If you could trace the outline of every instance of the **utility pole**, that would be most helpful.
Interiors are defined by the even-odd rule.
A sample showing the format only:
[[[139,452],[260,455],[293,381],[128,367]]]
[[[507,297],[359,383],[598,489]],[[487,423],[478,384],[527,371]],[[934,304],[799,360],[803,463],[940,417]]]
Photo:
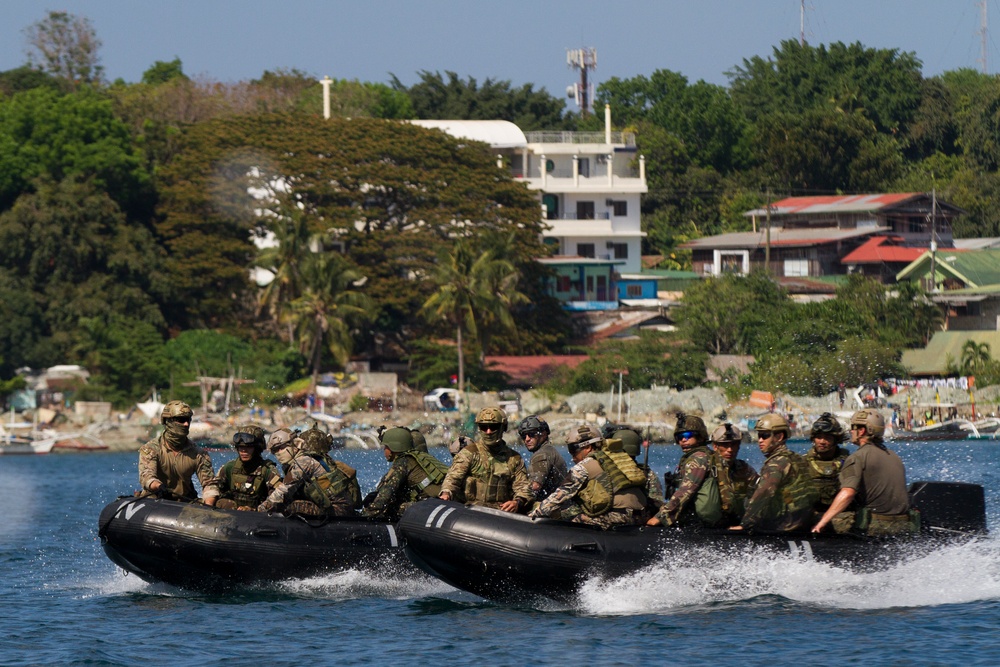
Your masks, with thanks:
[[[932,201],[931,224],[931,240],[930,244],[931,258],[930,266],[931,292],[933,293],[937,292],[936,277],[936,252],[937,248],[936,237],[936,188],[932,188]]]
[[[574,98],[581,111],[581,116],[587,116],[593,103],[593,84],[588,83],[588,71],[597,68],[597,55],[596,48],[589,47],[567,50],[567,65],[580,71],[580,83],[567,87],[567,97]]]
[[[330,87],[332,80],[327,76],[325,76],[320,82],[323,88],[323,118],[329,120],[331,112],[330,103]]]
[[[765,255],[765,272],[767,275],[771,275],[770,262],[771,236],[771,207],[772,199],[770,190],[768,188],[767,195],[766,220]]]
[[[804,47],[804,27],[805,5],[805,0],[800,0],[800,47]]]
[[[987,0],[980,0],[980,30],[981,52],[980,61],[982,74],[988,74],[987,51],[988,38],[987,5]]]

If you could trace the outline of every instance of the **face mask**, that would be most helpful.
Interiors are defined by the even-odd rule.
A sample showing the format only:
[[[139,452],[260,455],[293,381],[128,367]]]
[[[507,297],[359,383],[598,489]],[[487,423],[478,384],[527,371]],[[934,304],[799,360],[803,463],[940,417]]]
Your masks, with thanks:
[[[274,454],[279,463],[283,465],[289,465],[294,458],[294,451],[292,447],[285,447]]]
[[[175,449],[182,449],[185,443],[190,429],[189,423],[187,425],[172,421],[168,421],[165,425],[164,438],[168,445]]]
[[[481,432],[480,434],[483,444],[488,447],[492,447],[498,445],[502,439],[502,433],[499,428],[488,432]]]

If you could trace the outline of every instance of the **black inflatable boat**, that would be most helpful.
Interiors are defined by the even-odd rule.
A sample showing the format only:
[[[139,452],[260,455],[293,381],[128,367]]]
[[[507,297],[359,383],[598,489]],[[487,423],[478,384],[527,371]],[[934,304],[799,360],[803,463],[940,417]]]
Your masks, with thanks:
[[[724,553],[760,554],[762,550],[859,569],[879,569],[939,547],[943,541],[966,539],[986,533],[984,493],[980,485],[918,481],[909,488],[913,504],[921,510],[923,533],[905,538],[870,538],[847,535],[775,534],[750,534],[717,529],[692,531],[646,526],[624,527],[606,531],[583,525],[546,519],[533,520],[523,516],[441,500],[426,500],[407,509],[398,525],[409,558],[422,569],[453,586],[488,599],[519,603],[543,597],[570,602],[583,581],[592,576],[612,578],[633,573],[648,565],[677,557],[687,563],[701,549],[709,559]]]
[[[181,587],[207,591],[226,591],[240,585],[264,583],[348,569],[360,569],[386,573],[401,571],[414,572],[400,545],[394,525],[352,517],[325,521],[244,511],[216,509],[200,504],[150,498],[119,498],[105,507],[99,518],[99,535],[106,554],[117,565],[149,582],[162,582]]]

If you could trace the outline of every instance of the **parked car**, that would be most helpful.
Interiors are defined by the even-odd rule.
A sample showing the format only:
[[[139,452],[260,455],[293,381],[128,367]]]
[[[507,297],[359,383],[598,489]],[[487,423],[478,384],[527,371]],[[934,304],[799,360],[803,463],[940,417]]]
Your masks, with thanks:
[[[434,389],[423,397],[424,405],[426,410],[449,411],[457,411],[462,398],[457,389],[440,387]]]

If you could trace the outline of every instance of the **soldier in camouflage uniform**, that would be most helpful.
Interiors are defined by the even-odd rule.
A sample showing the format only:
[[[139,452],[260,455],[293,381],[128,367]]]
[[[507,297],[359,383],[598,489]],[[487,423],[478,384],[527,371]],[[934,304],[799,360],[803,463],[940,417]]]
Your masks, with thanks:
[[[273,510],[327,517],[354,515],[355,502],[350,491],[350,480],[336,468],[328,471],[316,460],[302,452],[304,442],[288,429],[283,428],[273,433],[268,443],[270,450],[284,469],[284,478],[258,507],[258,511],[269,512]]]
[[[420,451],[418,452],[428,453],[428,449],[425,436],[422,432],[415,428],[414,429],[410,429],[412,438],[414,451]]]
[[[843,464],[851,452],[838,445],[848,438],[840,423],[832,413],[823,413],[812,425],[810,437],[814,446],[804,455],[810,467],[810,473],[819,490],[820,498],[815,509],[819,518],[830,505],[840,489],[839,474]]]
[[[782,416],[769,413],[759,419],[756,428],[759,448],[766,457],[756,488],[748,503],[746,511],[740,525],[732,527],[731,530],[752,530],[772,532],[796,531],[808,527],[813,508],[819,496],[819,492],[809,473],[809,465],[802,456],[787,449],[786,442],[790,431],[788,423]]]
[[[211,506],[215,504],[219,491],[215,484],[211,459],[206,451],[196,446],[187,438],[193,413],[189,405],[180,401],[169,401],[161,411],[161,420],[165,428],[163,433],[157,438],[148,442],[139,449],[139,480],[142,489],[139,496],[162,495],[173,499],[194,500],[198,497],[191,477],[196,474],[202,486],[204,504]]]
[[[876,409],[862,409],[851,416],[851,442],[859,447],[843,464],[839,479],[841,488],[831,505],[812,529],[814,533],[822,531],[826,525],[832,523],[836,532],[851,532],[874,536],[901,535],[918,532],[920,528],[919,514],[911,512],[907,490],[905,468],[899,456],[885,447],[883,440],[886,421]]]
[[[215,506],[224,509],[255,510],[260,503],[264,501],[271,490],[280,482],[281,478],[276,466],[272,461],[263,459],[261,455],[265,447],[265,432],[261,427],[254,425],[247,425],[238,428],[233,437],[233,445],[239,457],[223,465],[214,480],[221,493]]]
[[[646,476],[629,456],[619,446],[616,452],[604,449],[605,441],[595,426],[583,425],[567,440],[567,447],[575,464],[568,472],[565,482],[529,513],[532,518],[573,515],[572,521],[596,526],[606,530],[614,526],[642,524],[648,516],[646,509],[648,500],[644,491]],[[572,505],[578,506],[567,513],[561,512]]]
[[[359,509],[362,504],[362,496],[356,470],[345,463],[331,457],[329,453],[333,444],[333,436],[320,430],[315,426],[301,433],[299,437],[302,441],[302,452],[319,462],[327,473],[337,470],[349,479],[349,492],[354,505],[350,509]]]
[[[747,500],[755,486],[759,477],[756,471],[745,461],[737,458],[742,440],[742,432],[729,422],[718,427],[712,434],[710,439],[714,450],[713,463],[716,469],[723,514],[723,525],[728,526],[738,525],[743,516]]]
[[[520,512],[525,510],[533,500],[523,458],[506,444],[502,438],[507,426],[507,415],[499,408],[485,408],[478,413],[476,423],[479,430],[478,437],[455,455],[438,497],[444,500],[463,500],[467,503],[496,508],[509,512]]]
[[[623,428],[613,432],[610,439],[620,441],[624,452],[629,455],[646,476],[647,480],[645,490],[649,503],[649,508],[654,515],[665,503],[663,486],[658,475],[647,464],[639,463],[638,458],[642,448],[642,440],[640,434],[633,429]]]
[[[430,454],[414,449],[411,431],[398,427],[387,430],[382,436],[383,452],[386,460],[392,464],[379,483],[373,497],[362,511],[362,516],[373,520],[394,522],[398,521],[404,510],[415,502],[437,496],[449,468]]]
[[[528,476],[531,486],[531,491],[537,501],[543,500],[562,484],[567,474],[567,468],[564,458],[549,441],[549,425],[535,415],[529,415],[522,420],[518,426],[518,433],[528,451],[532,454],[528,465]]]
[[[712,454],[707,445],[708,433],[703,420],[697,416],[679,415],[674,430],[674,439],[683,451],[674,477],[678,482],[677,488],[656,515],[648,521],[646,525],[657,525],[678,526],[697,525],[716,526],[722,519],[721,500],[712,462]]]

